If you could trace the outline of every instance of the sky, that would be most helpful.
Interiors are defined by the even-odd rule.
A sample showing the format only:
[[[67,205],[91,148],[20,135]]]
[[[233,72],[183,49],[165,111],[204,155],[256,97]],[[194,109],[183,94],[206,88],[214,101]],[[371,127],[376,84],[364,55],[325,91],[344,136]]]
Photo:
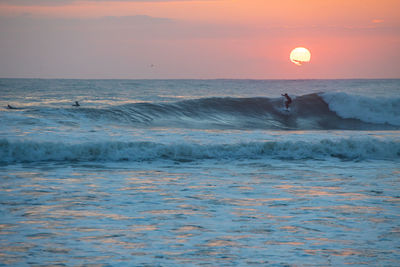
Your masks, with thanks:
[[[359,78],[400,78],[400,29],[400,0],[123,0],[119,1],[103,0],[0,0],[0,77],[31,78],[148,79],[209,79],[222,78],[245,79],[336,79]],[[307,47],[311,52],[311,62],[298,67],[290,61],[289,54],[296,47]]]

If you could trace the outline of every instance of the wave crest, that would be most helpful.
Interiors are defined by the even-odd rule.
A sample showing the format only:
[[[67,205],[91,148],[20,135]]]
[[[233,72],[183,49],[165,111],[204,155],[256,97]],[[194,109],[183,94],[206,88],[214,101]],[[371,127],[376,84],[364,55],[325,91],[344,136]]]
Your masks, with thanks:
[[[364,138],[360,139],[340,139],[336,140],[324,139],[315,142],[297,141],[277,141],[255,142],[232,144],[201,144],[193,143],[165,144],[150,142],[99,142],[76,144],[72,144],[49,142],[39,142],[19,141],[11,142],[4,139],[0,141],[0,162],[7,163],[51,161],[129,161],[138,162],[142,161],[165,160],[190,161],[208,159],[251,159],[266,158],[289,159],[316,159],[337,158],[350,160],[377,159],[396,160],[400,159],[400,142],[392,141],[384,141],[374,138]]]
[[[364,122],[379,124],[387,124],[400,126],[400,98],[389,98],[379,97],[373,98],[362,96],[347,94],[342,92],[340,93],[327,93],[321,94],[322,97],[332,111],[336,112],[339,116],[346,119],[351,118],[358,119]]]
[[[83,106],[79,108],[55,108],[43,107],[29,108],[16,112],[8,112],[3,114],[5,119],[12,125],[17,121],[24,122],[29,125],[37,123],[46,126],[51,126],[68,123],[72,125],[82,126],[120,124],[130,127],[168,127],[202,129],[236,129],[245,130],[250,129],[289,130],[393,130],[400,129],[400,99],[370,98],[361,96],[349,95],[345,93],[323,93],[319,94],[311,94],[294,97],[289,112],[284,111],[283,98],[268,98],[264,97],[244,98],[205,98],[166,103],[135,103],[99,108],[87,108]]]

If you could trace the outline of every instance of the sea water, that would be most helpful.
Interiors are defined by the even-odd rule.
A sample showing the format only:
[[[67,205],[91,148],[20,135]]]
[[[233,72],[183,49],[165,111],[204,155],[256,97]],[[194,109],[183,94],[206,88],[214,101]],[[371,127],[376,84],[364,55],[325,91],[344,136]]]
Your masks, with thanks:
[[[0,79],[0,265],[19,266],[79,265],[116,266],[340,266],[347,265],[400,266],[400,80],[80,80]],[[283,93],[287,93],[294,99],[289,112],[284,109]],[[80,107],[71,106],[76,100]]]

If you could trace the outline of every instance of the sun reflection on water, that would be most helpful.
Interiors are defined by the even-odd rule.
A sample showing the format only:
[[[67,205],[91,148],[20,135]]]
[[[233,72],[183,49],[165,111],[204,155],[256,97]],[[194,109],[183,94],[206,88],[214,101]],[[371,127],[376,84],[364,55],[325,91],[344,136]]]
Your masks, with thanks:
[[[173,265],[196,263],[208,265],[247,265],[278,264],[284,259],[293,264],[300,259],[292,255],[313,256],[319,266],[326,264],[328,259],[339,265],[363,262],[371,264],[371,259],[388,257],[393,251],[389,247],[372,245],[371,241],[385,240],[385,244],[393,244],[399,236],[400,230],[396,227],[399,198],[394,190],[389,187],[373,190],[367,186],[364,177],[342,175],[339,167],[336,175],[316,171],[308,172],[306,165],[290,169],[277,167],[271,175],[271,165],[257,164],[257,173],[252,169],[248,171],[240,166],[233,170],[226,170],[217,165],[211,172],[194,165],[172,169],[160,167],[156,170],[144,170],[140,168],[120,168],[86,167],[62,168],[61,175],[56,168],[43,168],[43,172],[30,172],[23,169],[15,170],[2,179],[1,192],[2,212],[7,215],[0,223],[0,263],[10,265],[16,265],[25,261],[27,256],[34,262],[39,258],[47,264],[81,265],[90,262],[101,265],[109,262],[138,265],[151,262]],[[381,181],[397,184],[393,176],[388,175]],[[387,262],[396,262],[396,258],[389,257]],[[299,181],[298,176],[302,173],[303,180]],[[392,175],[398,171],[387,170]],[[364,233],[368,227],[368,235]],[[265,258],[268,254],[268,264]]]

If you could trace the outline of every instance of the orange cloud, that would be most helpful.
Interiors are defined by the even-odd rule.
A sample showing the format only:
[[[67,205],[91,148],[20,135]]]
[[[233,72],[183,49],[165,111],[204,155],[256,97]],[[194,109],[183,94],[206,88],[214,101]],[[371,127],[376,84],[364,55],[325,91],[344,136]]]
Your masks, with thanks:
[[[373,18],[372,23],[382,23],[385,21],[381,19],[374,19]]]

